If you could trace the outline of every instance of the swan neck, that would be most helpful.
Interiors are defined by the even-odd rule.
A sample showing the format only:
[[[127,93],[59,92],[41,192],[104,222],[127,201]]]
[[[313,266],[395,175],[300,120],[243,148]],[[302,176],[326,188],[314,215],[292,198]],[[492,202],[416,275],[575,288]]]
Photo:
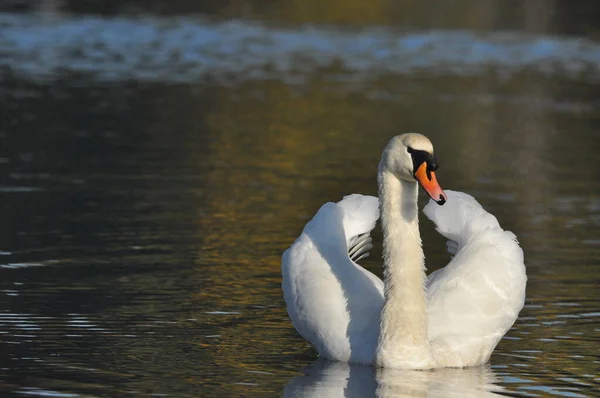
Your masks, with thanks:
[[[425,286],[426,278],[423,253],[418,222],[418,186],[416,182],[399,179],[393,173],[381,169],[378,177],[381,218],[383,234],[383,265],[385,300],[380,319],[380,332],[377,350],[377,361],[380,366],[388,367],[427,368],[432,364],[427,332],[427,303]]]

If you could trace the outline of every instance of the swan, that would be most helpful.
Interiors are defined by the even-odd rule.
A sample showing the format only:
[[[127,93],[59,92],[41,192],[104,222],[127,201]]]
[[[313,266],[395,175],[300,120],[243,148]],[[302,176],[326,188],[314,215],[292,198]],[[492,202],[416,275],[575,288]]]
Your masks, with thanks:
[[[496,345],[513,324],[524,304],[526,279],[523,253],[514,234],[501,228],[496,218],[488,212],[469,194],[441,189],[435,174],[438,165],[431,142],[424,135],[409,133],[393,137],[383,151],[378,170],[378,198],[356,194],[346,196],[339,203],[325,203],[282,257],[282,287],[288,314],[296,330],[315,347],[321,357],[336,361],[406,369],[423,369],[476,366],[488,361]],[[447,266],[426,276],[418,219],[418,187],[419,183],[431,198],[424,210],[425,215],[435,223],[437,231],[447,239],[447,249],[452,257]],[[383,281],[356,263],[373,247],[370,233],[380,216],[383,235]]]

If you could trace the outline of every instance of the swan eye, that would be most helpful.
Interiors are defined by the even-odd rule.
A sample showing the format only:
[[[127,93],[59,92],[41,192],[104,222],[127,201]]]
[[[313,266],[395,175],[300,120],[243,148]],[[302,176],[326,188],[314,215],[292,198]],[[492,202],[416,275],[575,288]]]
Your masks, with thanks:
[[[409,153],[413,153],[414,149],[411,147],[407,147],[407,152]]]

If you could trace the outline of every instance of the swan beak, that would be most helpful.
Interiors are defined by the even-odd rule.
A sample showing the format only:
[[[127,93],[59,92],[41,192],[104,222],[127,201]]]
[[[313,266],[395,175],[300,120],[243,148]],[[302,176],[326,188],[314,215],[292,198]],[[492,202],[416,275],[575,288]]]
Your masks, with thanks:
[[[428,170],[427,162],[423,162],[414,174],[415,177],[419,183],[427,193],[431,199],[435,201],[439,205],[443,205],[447,201],[447,197],[440,186],[438,182],[434,171]]]

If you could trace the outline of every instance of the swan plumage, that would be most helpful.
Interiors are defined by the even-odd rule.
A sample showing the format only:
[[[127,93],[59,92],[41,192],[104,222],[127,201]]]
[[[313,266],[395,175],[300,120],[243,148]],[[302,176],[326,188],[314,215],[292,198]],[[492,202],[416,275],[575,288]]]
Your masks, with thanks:
[[[473,197],[467,194],[447,190],[448,202],[442,207],[429,203],[424,209],[425,215],[435,223],[437,229],[450,243],[452,259],[446,266],[430,274],[427,282],[429,337],[437,361],[443,366],[470,366],[485,363],[500,340],[513,324],[524,305],[526,278],[523,253],[514,234],[501,228],[495,216],[485,211]]]
[[[282,260],[283,290],[288,313],[296,330],[313,345],[322,357],[336,361],[406,368],[422,368],[472,366],[487,362],[494,348],[516,319],[524,304],[526,275],[522,252],[514,234],[501,228],[496,218],[482,208],[474,198],[462,192],[446,191],[446,197],[432,198],[423,213],[435,223],[438,232],[448,239],[447,249],[453,257],[447,266],[431,274],[421,286],[410,285],[415,276],[410,273],[424,272],[420,237],[415,235],[412,255],[413,271],[398,274],[405,278],[390,282],[390,257],[398,256],[408,250],[384,254],[384,282],[352,260],[366,256],[371,245],[370,233],[381,216],[387,215],[381,206],[394,207],[383,199],[381,185],[379,198],[355,194],[347,196],[337,203],[326,203],[307,224],[298,239],[284,252]],[[402,299],[396,299],[392,309],[393,289],[407,286]],[[424,296],[422,307],[411,299],[422,291]],[[408,181],[397,183],[413,189],[409,177],[402,177]],[[387,230],[398,229],[402,221],[395,221]],[[418,221],[415,215],[408,225],[415,225],[418,236]],[[409,229],[403,240],[410,240],[415,233]],[[380,185],[386,166],[380,163]],[[412,347],[410,342],[424,340]],[[397,207],[404,213],[406,205]],[[426,325],[416,325],[421,320]],[[384,221],[384,245],[386,229]]]

